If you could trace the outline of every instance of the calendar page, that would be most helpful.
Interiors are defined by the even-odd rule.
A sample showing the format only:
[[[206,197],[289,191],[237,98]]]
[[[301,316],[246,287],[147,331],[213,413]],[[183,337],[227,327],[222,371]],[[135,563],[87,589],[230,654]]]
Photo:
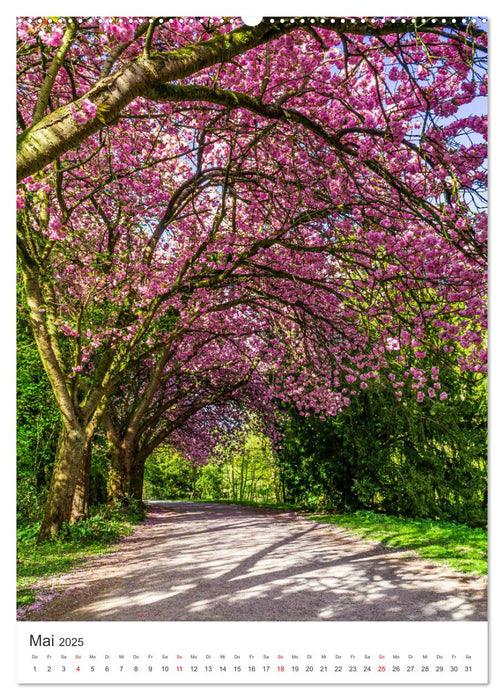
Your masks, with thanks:
[[[17,571],[16,638],[18,687],[73,685],[394,685],[479,686],[488,684],[487,521],[487,101],[488,17],[476,14],[374,13],[322,3],[308,7],[211,8],[191,14],[179,3],[167,9],[132,6],[50,16],[20,9],[16,21],[17,73]]]

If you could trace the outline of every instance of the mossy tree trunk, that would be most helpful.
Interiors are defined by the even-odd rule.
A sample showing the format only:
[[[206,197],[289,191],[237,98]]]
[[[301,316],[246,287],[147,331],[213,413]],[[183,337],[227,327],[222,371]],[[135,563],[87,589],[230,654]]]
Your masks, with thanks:
[[[143,495],[143,490],[145,467],[145,460],[141,456],[137,456],[132,463],[129,487],[129,490],[131,497],[137,500],[141,500]]]
[[[90,478],[91,472],[91,462],[92,450],[91,441],[87,440],[85,446],[84,453],[78,473],[75,488],[70,518],[70,522],[73,523],[89,517]]]
[[[38,537],[38,543],[57,535],[64,523],[69,523],[88,516],[91,442],[94,433],[100,421],[107,399],[104,389],[96,390],[85,404],[79,405],[76,379],[69,379],[67,364],[60,347],[54,312],[55,303],[50,285],[44,283],[36,262],[26,251],[21,250],[20,259],[30,323],[41,360],[51,385],[61,417],[61,430],[44,514]]]
[[[85,461],[86,451],[86,435],[83,429],[75,427],[68,427],[64,425],[60,433],[57,452],[44,514],[38,537],[38,542],[42,542],[58,534],[63,524],[71,521],[72,511],[76,486]]]

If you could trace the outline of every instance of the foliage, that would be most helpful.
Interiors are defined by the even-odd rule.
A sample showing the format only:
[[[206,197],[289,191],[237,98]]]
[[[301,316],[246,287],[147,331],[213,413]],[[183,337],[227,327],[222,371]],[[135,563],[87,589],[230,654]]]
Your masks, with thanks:
[[[118,537],[131,532],[131,525],[140,523],[145,517],[147,510],[146,505],[142,502],[126,501],[109,506],[99,506],[94,509],[89,518],[78,521],[71,525],[65,524],[61,530],[58,539],[62,541],[71,541],[84,543],[101,542],[106,543],[115,541]]]
[[[374,385],[356,395],[349,408],[334,418],[324,421],[317,417],[301,418],[292,411],[286,427],[282,450],[279,454],[280,472],[284,499],[311,508],[352,511],[366,509],[390,514],[451,520],[476,526],[486,524],[487,471],[486,466],[487,447],[486,382],[483,378],[458,372],[441,372],[443,385],[450,394],[442,403],[425,397],[421,402],[405,397],[400,403],[387,386]]]
[[[199,499],[218,499],[225,498],[228,486],[226,481],[226,477],[223,464],[210,459],[208,463],[201,465],[198,469],[198,474],[196,484],[195,496]]]
[[[146,462],[144,498],[159,500],[208,498],[213,499],[229,498],[262,502],[274,499],[276,491],[275,459],[269,438],[259,432],[255,431],[248,425],[228,441],[219,445],[206,464],[197,465],[171,448],[160,448]]]
[[[169,447],[165,447],[158,450],[147,459],[145,467],[144,498],[155,500],[172,500],[193,498],[195,490],[196,473],[196,467]]]
[[[92,441],[90,475],[90,487],[89,502],[91,506],[96,506],[107,503],[108,497],[108,486],[110,462],[111,458],[110,451],[110,447],[104,430],[100,427],[95,434]]]
[[[242,431],[226,444],[221,445],[215,452],[205,469],[221,470],[221,480],[219,485],[222,496],[234,500],[249,500],[259,502],[266,502],[276,499],[276,460],[270,439],[259,430],[252,422],[244,427]],[[219,492],[211,491],[201,488],[201,497],[219,498]],[[202,479],[206,478],[202,472]]]

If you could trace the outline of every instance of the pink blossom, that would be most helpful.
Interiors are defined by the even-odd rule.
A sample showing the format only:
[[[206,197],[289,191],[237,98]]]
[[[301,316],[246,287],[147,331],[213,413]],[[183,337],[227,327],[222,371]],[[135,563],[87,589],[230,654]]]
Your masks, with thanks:
[[[43,30],[39,35],[41,40],[46,46],[57,47],[61,46],[64,31],[60,25],[56,25],[49,34]]]
[[[17,34],[21,41],[26,42],[30,39],[30,35],[27,30],[23,27],[21,27],[20,29],[19,27]]]
[[[48,234],[50,239],[55,241],[59,240],[63,240],[66,236],[66,232],[63,227],[61,219],[58,215],[55,217],[51,218],[48,228]]]
[[[83,124],[87,122],[88,120],[86,116],[80,112],[78,112],[76,107],[74,103],[72,103],[71,108],[71,112],[74,119],[78,124]]]
[[[87,98],[83,98],[81,105],[83,111],[88,118],[91,119],[95,117],[97,112],[97,106],[93,103]]]
[[[483,253],[487,218],[466,205],[468,192],[485,188],[486,120],[478,116],[458,118],[458,109],[476,94],[468,82],[482,80],[457,42],[432,34],[428,45],[397,33],[392,45],[367,32],[353,34],[349,64],[340,34],[319,27],[322,44],[298,30],[236,56],[217,70],[213,65],[187,77],[187,82],[257,96],[263,84],[265,103],[278,104],[321,126],[318,135],[295,119],[270,120],[238,107],[227,112],[219,105],[177,102],[160,103],[140,96],[126,105],[119,120],[105,135],[98,130],[98,109],[91,99],[105,61],[121,43],[133,41],[136,24],[127,18],[94,18],[81,24],[71,50],[73,86],[65,70],[60,70],[51,92],[55,110],[80,95],[66,112],[82,139],[62,156],[64,196],[57,190],[52,166],[25,180],[17,202],[45,261],[57,304],[39,301],[56,314],[56,331],[67,347],[62,376],[85,372],[91,386],[95,386],[95,366],[112,358],[107,369],[123,414],[136,389],[129,384],[129,363],[147,383],[156,370],[160,348],[169,348],[169,357],[152,406],[167,406],[160,421],[172,425],[190,406],[190,398],[236,386],[244,376],[250,379],[229,393],[230,405],[208,406],[172,437],[172,444],[198,460],[204,459],[225,422],[241,424],[237,406],[261,415],[272,433],[276,400],[294,403],[301,414],[337,415],[361,387],[388,378],[399,402],[404,384],[419,403],[441,391],[437,368],[424,369],[409,366],[440,340],[448,351],[463,355],[460,370],[479,371],[485,362],[486,282]],[[18,24],[21,41],[19,91],[20,121],[29,124],[42,83],[40,40],[49,62],[64,32],[40,17]],[[210,26],[221,35],[230,29],[212,17],[204,22],[167,21],[154,33],[152,51],[178,51],[199,42]],[[117,54],[117,70],[141,64],[144,39]],[[153,230],[163,219],[170,198],[172,219],[150,255],[144,254]],[[338,134],[342,152],[319,134]],[[401,51],[407,71],[396,66]],[[448,199],[446,185],[460,190]],[[195,180],[197,157],[203,177]],[[224,190],[223,171],[229,179],[228,195]]]
[[[78,111],[74,102],[71,105],[71,112],[74,119],[78,124],[84,124],[95,117],[97,112],[97,106],[85,97],[81,103],[81,107],[82,111]]]

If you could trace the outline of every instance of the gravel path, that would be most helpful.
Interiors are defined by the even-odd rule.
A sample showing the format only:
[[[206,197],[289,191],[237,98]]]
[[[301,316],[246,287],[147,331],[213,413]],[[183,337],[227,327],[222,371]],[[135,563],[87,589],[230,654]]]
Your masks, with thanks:
[[[292,621],[313,620],[486,620],[486,584],[483,579],[464,575],[397,551],[387,551],[377,543],[361,541],[334,527],[311,521],[296,514],[229,505],[182,502],[158,502],[150,505],[148,518],[114,551],[51,581],[64,592],[24,618],[30,620],[195,620]]]

